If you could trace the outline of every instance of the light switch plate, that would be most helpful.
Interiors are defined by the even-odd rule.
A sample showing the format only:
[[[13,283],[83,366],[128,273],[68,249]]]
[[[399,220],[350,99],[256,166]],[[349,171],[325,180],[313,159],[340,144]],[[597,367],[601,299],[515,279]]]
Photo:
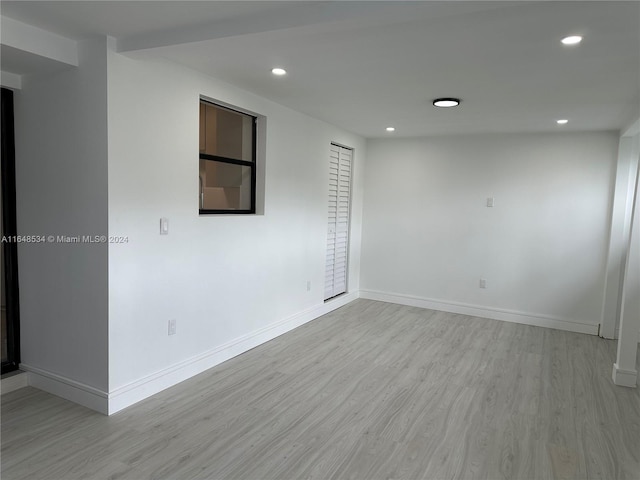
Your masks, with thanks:
[[[169,222],[167,218],[161,218],[160,221],[160,234],[163,235],[168,235],[169,231]]]

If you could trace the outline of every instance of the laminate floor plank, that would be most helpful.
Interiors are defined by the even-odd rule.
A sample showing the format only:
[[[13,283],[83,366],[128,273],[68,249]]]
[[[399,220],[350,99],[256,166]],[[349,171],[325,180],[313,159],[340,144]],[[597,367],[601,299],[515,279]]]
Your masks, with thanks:
[[[109,417],[29,387],[2,395],[1,473],[3,480],[59,480],[226,479],[230,480],[347,479],[532,479],[640,479],[640,391],[612,385],[611,370],[616,351],[614,342],[591,336],[359,299],[335,311]]]

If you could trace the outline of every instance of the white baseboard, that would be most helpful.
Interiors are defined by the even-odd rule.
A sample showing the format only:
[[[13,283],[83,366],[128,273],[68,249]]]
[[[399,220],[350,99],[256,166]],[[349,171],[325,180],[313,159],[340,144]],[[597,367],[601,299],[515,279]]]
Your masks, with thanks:
[[[110,392],[108,397],[108,414],[110,415],[161,391],[177,384],[268,341],[338,308],[358,298],[358,292],[353,292],[341,296],[298,313],[229,342],[148,376],[126,385],[115,389]]]
[[[19,367],[27,372],[29,385],[53,394],[97,411],[104,414],[108,414],[108,393],[96,388],[54,373],[35,367],[21,363]]]
[[[207,370],[217,365],[336,309],[358,298],[358,291],[341,296],[293,315],[196,356],[114,390],[108,393],[57,374],[26,364],[21,364],[21,368],[27,371],[29,385],[35,387],[107,415],[113,414],[135,403]]]
[[[612,376],[614,384],[621,386],[635,388],[637,384],[638,372],[635,370],[626,370],[620,369],[616,363],[614,363],[613,368]]]
[[[564,319],[543,315],[465,304],[399,294],[368,290],[360,290],[360,298],[375,300],[459,314],[523,324],[550,328],[573,332],[597,335],[598,331],[598,325],[582,323]]]
[[[23,364],[20,367],[28,372],[28,384],[80,404],[104,414],[110,415],[161,391],[177,384],[302,325],[349,303],[358,298],[363,298],[480,317],[596,335],[598,329],[597,325],[579,323],[545,316],[435,300],[382,292],[365,290],[346,294],[293,315],[205,352],[131,383],[112,390],[108,393],[42,369]],[[620,375],[625,375],[629,376],[629,372],[621,372]]]
[[[19,389],[28,386],[28,376],[26,372],[21,372],[6,378],[3,378],[0,382],[0,394],[4,395],[5,394]]]

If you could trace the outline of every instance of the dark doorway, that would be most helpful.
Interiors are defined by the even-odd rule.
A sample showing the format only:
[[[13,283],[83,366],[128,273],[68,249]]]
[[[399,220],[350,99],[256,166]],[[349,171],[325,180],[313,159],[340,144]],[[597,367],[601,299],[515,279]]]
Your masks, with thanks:
[[[20,358],[18,274],[17,254],[16,188],[15,165],[14,108],[13,101],[13,92],[2,87],[1,94],[1,170],[2,178],[1,185],[2,213],[1,229],[2,241],[1,248],[2,290],[2,317],[1,332],[2,374],[18,369]]]

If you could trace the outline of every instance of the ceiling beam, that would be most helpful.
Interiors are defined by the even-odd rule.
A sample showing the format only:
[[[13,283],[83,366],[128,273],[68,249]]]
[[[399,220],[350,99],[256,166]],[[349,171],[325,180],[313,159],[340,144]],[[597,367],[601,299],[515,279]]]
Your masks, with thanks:
[[[20,90],[22,87],[22,79],[21,75],[3,71],[0,71],[0,83],[2,87],[7,88],[13,90]]]
[[[388,10],[389,6],[384,2],[304,2],[296,3],[292,2],[283,7],[273,10],[190,27],[129,36],[119,38],[117,42],[117,51],[124,53],[182,44],[206,41],[229,37],[253,34],[346,20],[364,15],[369,15],[380,10]]]
[[[0,44],[26,53],[42,57],[72,66],[78,66],[78,47],[76,41],[3,16],[0,19]]]

